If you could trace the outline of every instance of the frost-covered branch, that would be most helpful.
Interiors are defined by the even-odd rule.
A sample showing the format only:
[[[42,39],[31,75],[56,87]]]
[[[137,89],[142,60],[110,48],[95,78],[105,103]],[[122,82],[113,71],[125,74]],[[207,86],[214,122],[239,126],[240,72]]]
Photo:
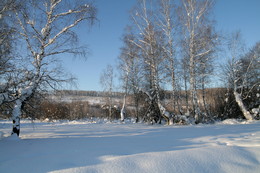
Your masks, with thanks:
[[[20,35],[24,37],[27,44],[28,49],[30,50],[33,55],[35,55],[35,51],[34,51],[30,42],[30,39],[28,35],[28,32],[27,32],[23,23],[21,20],[20,16],[19,18],[19,14],[16,10],[16,17],[20,26],[22,30],[20,33]]]

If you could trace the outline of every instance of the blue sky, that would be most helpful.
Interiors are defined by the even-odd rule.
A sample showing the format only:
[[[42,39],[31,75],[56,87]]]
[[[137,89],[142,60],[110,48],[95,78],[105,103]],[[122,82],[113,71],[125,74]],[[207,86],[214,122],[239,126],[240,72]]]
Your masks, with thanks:
[[[119,54],[122,43],[120,39],[122,37],[123,31],[126,25],[129,24],[129,12],[136,3],[136,0],[96,0],[95,3],[98,9],[98,16],[99,22],[97,22],[95,26],[90,29],[81,26],[78,30],[80,38],[80,43],[88,46],[90,50],[90,53],[87,60],[79,59],[75,59],[67,57],[64,61],[64,68],[78,78],[78,85],[77,89],[82,90],[102,90],[99,82],[100,74],[107,64],[111,64],[114,65]],[[216,4],[214,10],[214,14],[217,25],[217,29],[223,33],[229,33],[235,31],[240,30],[246,43],[249,47],[253,46],[258,41],[260,41],[260,0],[216,0]]]

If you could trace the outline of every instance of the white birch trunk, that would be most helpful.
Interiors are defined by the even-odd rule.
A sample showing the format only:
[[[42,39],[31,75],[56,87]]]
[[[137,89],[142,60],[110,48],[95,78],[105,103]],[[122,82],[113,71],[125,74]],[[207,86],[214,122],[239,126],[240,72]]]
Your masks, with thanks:
[[[164,118],[167,122],[166,121],[167,125],[170,125],[170,121],[172,117],[172,114],[168,112],[164,106],[159,102],[158,101],[158,106],[160,110],[160,112]]]
[[[13,127],[12,131],[12,135],[16,134],[18,137],[20,133],[20,120],[21,118],[23,105],[26,100],[32,96],[37,88],[41,78],[39,72],[40,74],[40,70],[37,70],[37,74],[35,75],[35,79],[29,83],[27,87],[19,89],[18,91],[19,93],[19,97],[18,95],[17,99],[14,103],[14,107],[12,113]]]
[[[195,66],[193,58],[191,58],[190,61],[190,88],[192,103],[192,105],[194,113],[195,122],[199,122],[200,114],[200,110],[199,108],[197,95],[196,86],[195,72]]]
[[[20,99],[19,99],[15,101],[15,103],[12,113],[12,118],[13,124],[12,135],[16,134],[18,137],[20,133],[20,127],[21,111],[22,103]]]
[[[126,95],[124,95],[124,99],[122,108],[121,109],[120,115],[121,117],[121,121],[124,122],[125,116],[125,105],[126,99]]]
[[[253,120],[253,117],[247,109],[243,102],[240,94],[235,90],[234,89],[234,93],[235,99],[240,108],[240,109],[242,112],[244,116],[247,120]]]

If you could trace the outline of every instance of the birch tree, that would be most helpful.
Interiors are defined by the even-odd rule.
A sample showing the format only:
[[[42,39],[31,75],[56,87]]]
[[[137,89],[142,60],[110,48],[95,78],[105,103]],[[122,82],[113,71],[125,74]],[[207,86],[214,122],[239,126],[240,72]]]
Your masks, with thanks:
[[[124,94],[124,98],[123,105],[121,110],[121,114],[122,115],[124,111],[125,111],[126,101],[126,96],[128,93],[133,95],[134,99],[135,111],[135,116],[136,122],[138,122],[139,112],[139,102],[140,100],[138,91],[135,86],[141,87],[140,86],[141,81],[140,74],[141,68],[140,64],[139,51],[137,46],[133,44],[133,40],[135,40],[134,33],[133,35],[131,26],[126,28],[126,33],[123,37],[122,42],[123,40],[123,47],[121,48],[121,52],[119,58],[119,66],[121,77],[122,78],[120,78],[123,83]],[[121,121],[122,120],[122,116],[121,117]]]
[[[100,83],[103,88],[103,89],[106,93],[108,99],[108,103],[107,105],[103,105],[106,106],[103,108],[108,109],[108,116],[109,120],[112,120],[112,113],[113,103],[112,96],[114,89],[114,83],[115,75],[113,67],[111,65],[107,65],[105,69],[103,71],[100,76]],[[107,107],[109,108],[106,108]]]
[[[144,77],[146,82],[142,88],[138,88],[139,91],[146,94],[149,100],[149,104],[148,108],[146,112],[146,116],[149,120],[148,121],[154,120],[159,123],[162,115],[167,121],[169,123],[170,114],[165,109],[161,102],[160,93],[160,86],[162,74],[162,65],[164,60],[163,53],[162,45],[163,41],[163,35],[161,31],[157,27],[154,18],[154,12],[153,5],[152,1],[140,0],[139,2],[139,6],[134,9],[131,16],[133,22],[133,26],[135,26],[136,30],[136,40],[131,40],[132,43],[140,49],[140,57],[142,58],[143,70]]]
[[[181,24],[183,41],[182,40],[183,49],[182,47],[184,53],[183,57],[188,57],[189,66],[188,71],[189,69],[189,80],[190,92],[192,107],[192,112],[197,123],[201,121],[202,117],[202,113],[200,109],[197,91],[197,86],[198,82],[197,80],[198,74],[197,65],[201,63],[200,58],[209,56],[214,50],[214,41],[215,37],[209,39],[205,39],[204,34],[207,34],[207,31],[211,30],[210,10],[214,2],[210,0],[182,0],[182,4],[179,10],[179,20]]]
[[[189,98],[190,100],[189,95],[190,97],[188,88],[189,86],[189,64],[188,57],[183,57],[180,62],[181,66],[181,70],[180,72],[182,84],[183,85],[182,88],[184,88],[185,96],[185,102],[186,114],[187,114],[191,113],[188,111],[190,111],[189,100]]]
[[[259,87],[260,82],[259,81],[256,76],[259,76],[259,71],[255,70],[260,68],[259,67],[259,47],[256,46],[252,54],[250,56],[250,54],[245,56],[244,54],[245,50],[245,47],[241,38],[241,36],[240,32],[237,32],[232,34],[230,41],[229,39],[228,47],[230,58],[230,59],[225,67],[224,71],[225,71],[227,75],[227,80],[229,85],[230,86],[228,87],[233,89],[233,94],[235,98],[235,100],[239,107],[243,115],[247,120],[251,120],[255,118],[254,117],[253,115],[250,111],[248,107],[245,102],[245,100],[248,95],[248,91],[251,92],[255,88]],[[251,80],[255,82],[251,82],[253,83],[248,82],[252,79],[257,79],[255,80]]]
[[[16,88],[16,92],[13,111],[12,113],[13,125],[12,134],[19,136],[20,130],[20,120],[23,108],[26,101],[31,98],[40,87],[49,87],[53,88],[57,83],[66,81],[61,74],[61,70],[53,65],[57,62],[57,57],[64,53],[80,54],[84,53],[84,49],[76,45],[77,40],[77,36],[73,29],[74,28],[85,21],[91,24],[95,21],[96,13],[96,8],[90,2],[86,1],[54,0],[47,0],[41,1],[27,0],[23,2],[23,6],[18,10],[13,11],[16,22],[16,28],[19,35],[20,43],[26,45],[28,55],[24,56],[24,63],[20,67],[24,67],[19,75],[19,79],[22,81]]]
[[[219,44],[218,37],[218,35],[214,28],[214,23],[207,22],[206,26],[204,26],[204,27],[200,34],[201,39],[201,43],[198,43],[199,49],[201,53],[201,51],[206,52],[208,52],[198,57],[197,72],[197,80],[198,88],[201,89],[202,95],[202,104],[204,108],[202,113],[205,114],[201,117],[203,122],[208,122],[213,121],[212,116],[209,109],[209,105],[207,103],[206,97],[207,95],[206,90],[209,85],[211,81],[210,79],[213,77],[215,65],[214,67],[215,62],[216,52],[216,51]]]
[[[178,84],[177,71],[177,59],[176,55],[177,43],[177,38],[176,34],[177,28],[176,15],[174,15],[177,9],[173,0],[158,0],[159,5],[158,14],[159,14],[156,20],[158,24],[159,29],[162,30],[162,34],[164,35],[164,42],[162,46],[163,51],[163,55],[165,59],[165,64],[164,68],[165,68],[164,72],[166,77],[170,78],[172,90],[173,108],[176,112],[180,112],[181,112],[181,109],[179,103],[178,88],[180,88]],[[178,111],[176,111],[176,110],[178,106]]]

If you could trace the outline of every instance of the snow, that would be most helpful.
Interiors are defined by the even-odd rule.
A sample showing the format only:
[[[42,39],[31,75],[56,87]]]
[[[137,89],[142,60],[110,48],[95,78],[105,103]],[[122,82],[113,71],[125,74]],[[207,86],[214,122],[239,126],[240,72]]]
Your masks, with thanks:
[[[176,172],[180,173],[185,172],[197,172],[201,173],[205,172],[229,172],[244,173],[259,172],[260,168],[260,121],[249,121],[227,120],[211,125],[168,126],[158,125],[135,124],[127,119],[124,124],[117,122],[110,122],[97,119],[95,120],[45,122],[36,121],[21,120],[21,131],[20,138],[9,136],[12,126],[11,121],[3,120],[0,121],[0,172],[36,172],[89,173],[147,173],[155,173],[159,172],[168,173]]]
[[[35,21],[33,20],[29,20],[28,19],[27,24],[34,25],[35,25]]]

